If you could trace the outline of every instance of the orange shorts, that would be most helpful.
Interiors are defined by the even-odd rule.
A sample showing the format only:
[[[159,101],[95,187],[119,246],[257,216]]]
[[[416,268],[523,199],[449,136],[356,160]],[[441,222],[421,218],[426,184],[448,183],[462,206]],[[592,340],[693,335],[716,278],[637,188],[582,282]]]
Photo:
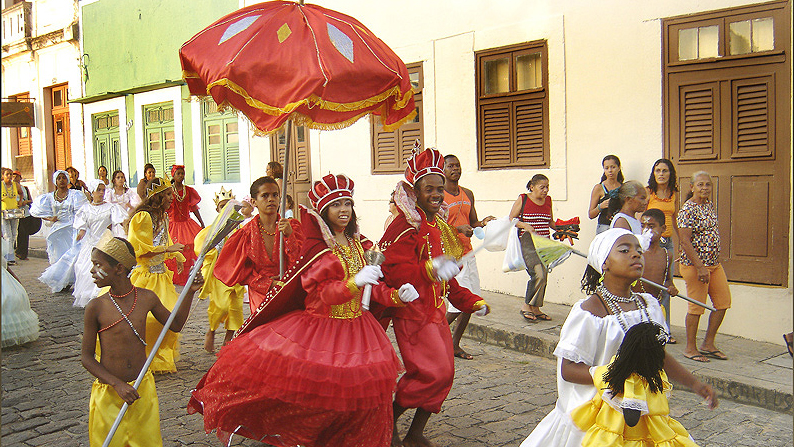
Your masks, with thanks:
[[[706,303],[707,296],[711,298],[712,303],[717,310],[723,310],[731,307],[731,296],[729,287],[725,273],[721,264],[716,264],[718,265],[706,267],[709,271],[710,275],[708,284],[698,280],[697,267],[689,265],[680,265],[680,273],[682,277],[686,282],[687,296],[701,302]],[[705,308],[688,302],[688,314],[697,315],[704,315]]]

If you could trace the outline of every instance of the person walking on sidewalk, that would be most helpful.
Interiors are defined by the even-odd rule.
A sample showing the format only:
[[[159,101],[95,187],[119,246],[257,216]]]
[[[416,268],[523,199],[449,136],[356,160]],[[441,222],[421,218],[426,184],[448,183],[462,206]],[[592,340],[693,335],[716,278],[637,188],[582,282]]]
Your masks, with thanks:
[[[17,188],[20,194],[20,199],[19,206],[23,211],[23,216],[19,221],[16,250],[16,256],[21,260],[27,260],[29,251],[29,237],[40,230],[42,223],[40,218],[35,217],[30,214],[30,206],[33,202],[32,196],[28,187],[21,184],[22,179],[22,175],[20,171],[13,171],[13,181],[17,184]]]
[[[19,223],[21,212],[19,209],[20,196],[17,185],[13,180],[13,170],[3,167],[2,172],[2,236],[8,243],[11,248],[5,256],[6,261],[10,266],[15,264],[15,248]]]
[[[454,155],[447,155],[444,157],[445,195],[444,200],[448,207],[447,223],[455,230],[464,250],[464,255],[472,250],[471,239],[474,227],[482,227],[489,221],[496,218],[489,216],[480,221],[478,218],[474,203],[474,195],[472,191],[459,185],[462,170],[459,159]],[[446,317],[448,324],[452,324],[457,319],[457,323],[452,336],[454,356],[458,358],[470,360],[472,356],[460,347],[460,341],[470,319],[470,314],[461,312],[449,302]],[[459,284],[476,295],[481,295],[479,274],[475,257],[471,257],[463,263],[460,273],[455,277]]]
[[[723,267],[719,261],[720,251],[720,237],[716,210],[711,198],[713,185],[710,175],[702,170],[692,174],[690,182],[691,190],[677,217],[681,247],[680,272],[686,284],[687,296],[705,303],[708,295],[717,310],[710,313],[705,337],[702,344],[697,348],[697,333],[700,317],[706,311],[700,306],[689,303],[685,322],[687,341],[684,356],[689,359],[700,362],[708,362],[710,358],[720,360],[728,360],[727,356],[716,347],[715,338],[727,310],[731,305],[731,293]]]

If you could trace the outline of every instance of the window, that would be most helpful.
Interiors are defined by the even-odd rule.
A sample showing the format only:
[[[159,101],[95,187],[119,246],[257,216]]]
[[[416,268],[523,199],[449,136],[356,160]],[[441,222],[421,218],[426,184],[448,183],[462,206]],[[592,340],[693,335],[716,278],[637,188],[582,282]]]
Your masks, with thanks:
[[[143,110],[144,126],[144,141],[146,152],[145,158],[147,162],[152,164],[160,176],[170,171],[171,166],[176,163],[174,120],[174,114],[173,101],[166,102],[144,106]]]
[[[764,18],[750,19],[729,23],[730,35],[730,54],[736,55],[768,51],[774,50],[774,22],[772,17],[762,17]]]
[[[107,168],[109,177],[116,170],[120,170],[122,163],[120,149],[119,111],[107,112],[92,115],[94,147],[94,165],[97,170],[101,165]]]
[[[240,182],[240,168],[238,122],[237,115],[232,111],[221,112],[214,101],[207,99],[202,101],[203,137],[203,167],[205,183],[228,182]]]
[[[406,166],[406,160],[410,155],[416,140],[423,141],[422,94],[423,82],[422,63],[414,63],[406,65],[414,92],[414,100],[417,114],[413,121],[407,122],[392,132],[384,132],[378,119],[373,117],[371,120],[372,174],[385,174],[404,173]]]
[[[547,45],[545,40],[487,50],[476,53],[476,78],[478,149],[479,169],[549,167],[549,150]]]
[[[16,137],[16,153],[11,152],[14,157],[14,167],[21,172],[23,179],[29,179],[34,177],[33,162],[31,139],[31,127],[19,127],[15,128],[11,128],[13,142],[14,133]],[[23,93],[11,97],[10,100],[20,102],[32,102],[28,93]]]

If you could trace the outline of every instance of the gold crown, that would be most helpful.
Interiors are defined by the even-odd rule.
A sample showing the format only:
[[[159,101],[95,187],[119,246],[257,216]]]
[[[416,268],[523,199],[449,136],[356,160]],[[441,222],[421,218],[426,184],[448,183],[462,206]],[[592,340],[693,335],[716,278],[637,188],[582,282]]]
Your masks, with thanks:
[[[129,252],[129,248],[127,246],[122,240],[115,238],[110,230],[106,230],[97,243],[95,248],[111,257],[131,271],[137,263],[135,256]]]
[[[231,190],[227,190],[222,186],[219,193],[215,194],[214,202],[217,209],[218,203],[228,200],[232,200],[236,198]]]
[[[146,191],[146,195],[147,199],[152,197],[157,194],[167,189],[172,187],[171,182],[166,178],[158,178],[151,179]]]

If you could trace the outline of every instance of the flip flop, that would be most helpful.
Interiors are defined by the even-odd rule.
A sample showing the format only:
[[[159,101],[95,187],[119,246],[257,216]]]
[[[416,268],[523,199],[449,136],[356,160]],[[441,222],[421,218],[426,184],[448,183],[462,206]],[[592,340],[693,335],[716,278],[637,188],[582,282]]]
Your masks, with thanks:
[[[461,349],[462,350],[457,351],[454,353],[454,357],[460,358],[466,360],[472,360],[473,356]]]
[[[529,311],[520,310],[520,313],[524,319],[530,322],[537,322],[537,318],[533,312]]]
[[[701,354],[694,355],[692,356],[688,356],[684,353],[684,357],[691,360],[698,362],[707,363],[711,361],[705,356]]]
[[[709,358],[720,360],[728,360],[728,357],[723,353],[719,350],[714,350],[716,351],[699,351],[701,354]]]
[[[675,338],[671,335],[668,340],[667,344],[677,344],[677,342]]]
[[[535,314],[536,319],[542,321],[552,321],[552,318],[550,317],[546,314],[541,312],[542,313]]]

